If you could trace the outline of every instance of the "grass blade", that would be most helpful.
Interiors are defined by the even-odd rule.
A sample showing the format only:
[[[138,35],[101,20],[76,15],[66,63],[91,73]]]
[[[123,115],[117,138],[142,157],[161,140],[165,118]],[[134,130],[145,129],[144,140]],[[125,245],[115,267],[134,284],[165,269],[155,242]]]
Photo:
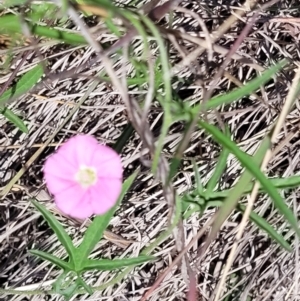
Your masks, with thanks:
[[[195,161],[191,162],[193,163],[193,168],[195,179],[196,191],[197,189],[198,193],[202,193],[203,191],[203,186],[201,180],[199,171],[197,165]]]
[[[212,176],[209,180],[206,187],[206,191],[208,195],[212,192],[219,181],[222,175],[222,174],[226,167],[227,163],[227,159],[229,155],[229,150],[226,148],[225,147],[222,151],[217,163],[216,167]]]
[[[28,26],[31,33],[38,36],[43,37],[59,40],[72,45],[78,45],[87,44],[86,39],[79,34],[72,33],[61,30],[54,28],[43,26],[28,22]],[[19,33],[22,34],[22,29],[20,19],[17,15],[5,15],[0,17],[0,33],[9,34]]]
[[[25,73],[13,87],[5,91],[0,97],[0,108],[4,106],[8,100],[9,100],[13,97],[17,97],[22,95],[29,91],[39,80],[43,75],[44,71],[41,65],[37,65],[37,66]]]
[[[200,104],[191,108],[186,107],[185,110],[177,106],[177,116],[181,116],[181,119],[186,119],[186,115],[189,111],[189,124],[186,126],[185,133],[189,133],[191,131],[191,127],[194,127],[195,123],[195,120],[198,120],[199,113],[202,111],[207,111],[207,110],[216,108],[221,105],[225,104],[229,104],[253,92],[266,82],[278,71],[287,64],[287,60],[283,60],[277,64],[266,71],[260,76],[249,82],[242,87],[234,90],[224,95],[218,96],[213,98],[204,104]],[[181,157],[183,153],[184,149],[182,145],[183,140],[177,149],[175,157],[172,159],[170,171],[169,179],[174,175],[181,161]],[[186,109],[186,113],[183,114],[182,111],[185,111]]]
[[[105,259],[95,260],[89,259],[85,260],[82,270],[78,271],[78,272],[91,270],[95,270],[108,271],[116,269],[120,269],[128,266],[137,265],[141,264],[154,259],[154,257],[150,256],[138,256],[140,257],[133,258],[117,259],[111,260]]]
[[[69,256],[71,264],[74,264],[74,257],[76,249],[75,248],[70,237],[67,233],[62,226],[55,218],[45,207],[34,200],[31,200],[34,206],[37,208],[44,218],[48,223],[55,233],[58,239],[65,248]]]
[[[238,88],[227,94],[215,97],[210,100],[204,105],[200,105],[202,110],[208,110],[216,108],[221,105],[229,104],[235,101],[240,99],[245,96],[250,94],[260,87],[262,85],[269,81],[272,76],[277,72],[281,70],[288,62],[287,60],[283,60],[279,62],[279,63],[265,71],[262,75],[257,77],[246,84],[242,88]],[[195,107],[194,110],[198,110]]]
[[[264,231],[279,244],[285,249],[291,253],[292,249],[288,242],[263,218],[257,214],[253,211],[250,214],[250,220],[254,222],[258,227]],[[244,212],[246,208],[244,205],[240,204],[237,206],[237,210],[238,210],[243,213]]]
[[[126,127],[124,129],[116,142],[113,147],[115,151],[119,153],[120,154],[125,145],[129,142],[128,141],[133,134],[134,133],[134,129],[131,123],[128,123]]]
[[[65,271],[70,271],[74,268],[73,267],[70,263],[64,261],[57,257],[45,252],[37,250],[30,250],[29,252],[34,255],[46,261],[48,261],[64,270]]]
[[[269,181],[260,169],[259,165],[248,155],[241,151],[236,144],[229,139],[220,131],[214,126],[206,123],[202,121],[199,121],[200,126],[206,130],[217,142],[228,148],[230,152],[234,154],[241,163],[255,178],[260,183],[263,188],[273,200],[274,204],[279,211],[285,218],[290,224],[297,234],[300,236],[300,230],[298,227],[297,221],[291,210],[287,206],[284,201],[279,194],[275,187],[273,186],[271,181]],[[248,182],[243,185],[248,185]],[[267,137],[268,141],[270,139]],[[268,144],[270,145],[270,140]],[[242,194],[242,190],[240,193]]]
[[[264,219],[257,214],[253,211],[250,214],[250,220],[255,223],[258,227],[264,231],[279,244],[285,249],[290,252],[291,251],[291,247],[281,235]],[[207,201],[205,208],[211,208],[220,207],[220,211],[222,207],[226,206],[226,203],[221,200],[215,200],[211,201]],[[246,207],[242,204],[238,204],[235,209],[243,213],[244,212]],[[199,211],[200,216],[203,212],[201,209],[201,204],[199,204],[199,208],[195,208],[194,207],[193,212],[195,212]],[[185,203],[186,202],[183,198],[183,202]]]
[[[5,109],[0,109],[0,113],[5,117],[24,133],[28,134],[29,132],[26,126],[22,120],[14,113],[9,109],[7,108],[3,108]]]
[[[292,177],[282,178],[269,178],[269,180],[276,189],[290,189],[295,188],[300,186],[300,176],[290,176]],[[233,188],[229,189],[228,189],[220,191],[211,192],[209,195],[205,196],[207,200],[208,199],[223,199],[227,197],[231,193]],[[253,189],[254,183],[250,183],[252,184],[247,185],[245,189],[244,190],[243,195],[250,193]],[[266,192],[261,187],[259,191],[261,193]]]

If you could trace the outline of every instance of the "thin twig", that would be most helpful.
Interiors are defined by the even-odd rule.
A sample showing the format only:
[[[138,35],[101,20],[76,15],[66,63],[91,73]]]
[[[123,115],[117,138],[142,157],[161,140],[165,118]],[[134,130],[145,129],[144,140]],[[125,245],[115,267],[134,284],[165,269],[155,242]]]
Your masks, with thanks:
[[[203,31],[206,42],[207,49],[208,55],[208,60],[211,61],[212,61],[213,55],[213,45],[211,37],[209,32],[207,28],[205,23],[199,15],[195,13],[188,9],[177,6],[176,9],[176,11],[182,12],[191,16],[198,22],[201,27]]]

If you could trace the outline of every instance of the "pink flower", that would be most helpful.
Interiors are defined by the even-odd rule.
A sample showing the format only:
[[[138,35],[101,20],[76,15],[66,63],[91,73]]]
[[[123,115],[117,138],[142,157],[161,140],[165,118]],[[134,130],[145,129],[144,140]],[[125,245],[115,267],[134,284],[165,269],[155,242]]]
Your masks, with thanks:
[[[114,150],[107,146],[98,144],[97,140],[91,136],[87,135],[78,135],[68,140],[65,144],[60,147],[57,152],[49,157],[46,161],[44,167],[44,175],[48,189],[54,196],[57,207],[64,213],[76,218],[87,218],[94,214],[99,215],[105,213],[115,205],[121,191],[122,183],[122,164],[119,156]]]

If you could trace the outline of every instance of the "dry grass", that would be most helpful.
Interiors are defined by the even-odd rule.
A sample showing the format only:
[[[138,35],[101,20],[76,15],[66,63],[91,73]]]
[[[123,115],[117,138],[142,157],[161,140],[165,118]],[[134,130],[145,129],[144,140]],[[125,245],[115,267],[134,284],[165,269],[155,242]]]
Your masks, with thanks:
[[[0,116],[0,186],[2,190],[39,148],[42,152],[39,157],[32,161],[27,170],[0,203],[0,248],[1,252],[0,267],[1,287],[19,289],[48,288],[58,275],[58,271],[46,263],[42,263],[29,254],[28,250],[34,247],[54,254],[63,258],[66,254],[53,234],[28,200],[33,196],[44,203],[64,225],[75,241],[79,242],[88,222],[75,221],[56,212],[43,181],[42,168],[44,160],[61,143],[76,133],[91,133],[101,142],[113,145],[128,122],[125,103],[117,90],[110,83],[100,82],[96,85],[92,77],[104,68],[99,62],[80,72],[80,76],[66,77],[64,72],[85,64],[95,56],[92,47],[69,47],[42,41],[39,43],[40,55],[48,61],[47,71],[63,75],[10,104],[10,108],[23,116],[28,121],[29,135],[22,134]],[[288,0],[278,2],[262,11],[258,10],[258,17],[248,36],[244,38],[222,77],[217,80],[215,94],[228,91],[255,76],[258,71],[283,58],[292,59],[290,67],[279,75],[274,82],[263,87],[254,94],[208,115],[209,120],[217,122],[219,118],[230,127],[234,139],[243,150],[250,154],[254,153],[263,137],[270,129],[270,125],[280,112],[294,75],[294,62],[299,61],[300,18],[298,1]],[[298,281],[299,269],[299,243],[282,218],[271,205],[271,200],[261,195],[255,204],[255,210],[262,215],[291,242],[294,251],[289,254],[282,250],[254,225],[249,223],[239,245],[222,300],[231,293],[230,300],[298,300],[300,296]],[[179,92],[181,97],[195,103],[202,99],[224,59],[224,55],[234,43],[253,13],[247,10],[217,38],[209,38],[199,24],[195,14],[201,17],[209,32],[217,31],[234,9],[239,7],[238,1],[183,1],[180,6],[195,13],[190,15],[175,9],[172,29],[180,30],[181,34],[170,40],[170,57],[174,74],[191,82],[182,86]],[[142,247],[152,240],[168,226],[168,205],[160,184],[154,180],[148,167],[143,166],[142,171],[132,191],[112,221],[104,240],[97,245],[93,255],[111,258],[133,254],[138,255]],[[139,300],[163,270],[167,268],[177,254],[173,237],[171,237],[155,250],[156,262],[137,268],[125,279],[118,284],[88,296],[77,297],[71,300]],[[200,300],[211,300],[236,234],[241,218],[241,214],[235,214],[227,221],[217,239],[209,248],[200,266],[196,266],[197,250],[203,240],[190,249],[188,256],[192,267],[198,271],[198,289],[201,295]],[[192,134],[180,171],[173,182],[178,193],[182,193],[192,188],[193,180],[192,160],[196,160],[203,181],[207,182],[211,175],[220,151],[219,147],[198,130]],[[299,102],[286,119],[268,169],[268,175],[285,177],[299,172]],[[172,270],[148,300],[185,300],[187,287],[179,268]],[[126,176],[149,159],[140,136],[135,134],[122,152]],[[165,140],[163,155],[168,159],[173,155],[182,138],[182,124],[178,123],[172,126]],[[190,241],[207,220],[212,216],[214,210],[208,210],[203,217],[193,216],[183,224],[186,242]],[[220,184],[220,188],[231,187],[240,175],[241,168],[235,157],[230,157],[227,170]],[[155,101],[150,108],[148,119],[154,138],[159,135],[163,111]],[[86,273],[87,283],[99,286],[116,276],[113,272]],[[113,43],[117,38],[104,31],[104,27],[95,20],[90,20],[90,26],[99,33],[99,41]],[[299,190],[283,193],[287,203],[298,214]],[[34,296],[28,297],[13,295],[0,300],[59,300],[59,296]],[[114,62],[114,69],[131,75],[132,67],[122,62],[122,57]],[[86,99],[70,120],[59,130],[67,116],[86,94]],[[39,61],[40,57],[30,57],[30,52],[20,74]],[[143,98],[148,92],[131,89],[128,93],[138,100]],[[14,66],[1,76],[0,81],[2,85],[7,81]],[[134,44],[137,57],[142,52],[141,44],[139,40]],[[168,22],[164,17],[160,22],[161,27]],[[206,50],[200,46],[200,37],[206,46]],[[257,1],[261,6],[268,1]],[[153,56],[158,54],[152,49]],[[197,55],[191,59],[191,53]]]

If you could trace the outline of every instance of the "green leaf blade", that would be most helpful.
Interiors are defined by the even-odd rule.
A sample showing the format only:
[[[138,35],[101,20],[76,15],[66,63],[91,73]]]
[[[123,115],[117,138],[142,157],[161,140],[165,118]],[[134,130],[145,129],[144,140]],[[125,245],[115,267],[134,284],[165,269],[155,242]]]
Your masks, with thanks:
[[[65,248],[70,258],[71,265],[72,264],[74,264],[75,252],[76,250],[74,246],[70,237],[62,226],[56,219],[45,207],[34,200],[31,200],[34,205],[39,211],[52,229],[55,233],[58,239]]]
[[[64,261],[57,257],[53,255],[42,251],[36,250],[30,250],[29,252],[34,255],[46,261],[48,261],[64,270],[65,271],[71,271],[73,268],[73,266],[69,263],[65,261]]]
[[[37,65],[37,66],[25,73],[14,86],[3,93],[0,97],[0,108],[3,107],[6,103],[8,101],[12,98],[18,97],[28,92],[39,80],[43,75],[44,71],[41,65]]]
[[[129,266],[142,264],[146,262],[154,259],[154,257],[141,255],[141,256],[135,258],[115,259],[114,260],[102,259],[97,260],[87,259],[84,263],[84,267],[83,265],[82,271],[95,270],[107,271],[124,268]]]
[[[209,180],[206,187],[207,191],[206,190],[207,194],[210,194],[212,192],[219,181],[222,175],[222,174],[226,167],[227,161],[227,159],[229,155],[229,150],[226,148],[225,147],[222,151],[217,163],[216,167],[211,178]]]
[[[218,96],[213,98],[206,103],[207,104],[202,105],[202,109],[204,110],[208,110],[216,108],[221,105],[228,104],[229,104],[248,95],[252,93],[262,85],[269,81],[272,76],[277,72],[281,70],[288,62],[287,60],[282,60],[277,64],[273,66],[267,70],[260,76],[257,77],[246,84],[242,87],[234,90],[232,92],[228,93],[225,95]]]
[[[300,176],[297,175],[284,178],[269,178],[269,180],[276,189],[284,189],[282,190],[295,188],[300,186]],[[207,194],[207,199],[218,199],[222,200],[227,197],[232,192],[233,188],[229,188],[231,189],[224,189],[226,190],[211,192],[208,196]],[[244,190],[243,195],[247,194],[251,192],[254,186],[253,182],[246,186]],[[263,187],[261,187],[259,191],[259,193],[264,193]]]
[[[28,21],[27,24],[32,34],[42,37],[59,40],[72,45],[83,45],[87,44],[86,39],[81,35],[76,33],[72,33],[62,30],[54,28],[44,26],[36,24],[32,21]],[[16,15],[5,15],[0,17],[0,33],[9,34],[22,34],[22,29],[21,24],[20,17]],[[32,18],[34,19],[37,17],[33,14]]]
[[[271,181],[269,181],[260,169],[260,166],[254,162],[252,158],[248,155],[241,151],[237,145],[226,137],[225,135],[214,126],[206,123],[202,121],[199,121],[199,125],[207,131],[216,141],[229,149],[236,157],[247,170],[259,181],[263,188],[273,200],[274,204],[279,211],[285,218],[289,223],[298,235],[300,236],[300,230],[298,226],[297,220],[291,211],[285,203],[274,186]],[[248,186],[248,181],[244,184]],[[266,143],[270,145],[269,141]],[[241,191],[242,196],[243,191]]]
[[[11,122],[24,133],[28,134],[29,133],[28,129],[24,123],[14,112],[7,108],[3,108],[5,109],[0,109],[0,113],[5,117]]]
[[[285,249],[291,253],[292,249],[289,243],[263,218],[257,214],[253,211],[252,211],[249,216],[250,220],[254,222],[258,227],[264,231],[280,245]],[[244,205],[240,204],[236,207],[239,211],[244,212],[246,208]]]

